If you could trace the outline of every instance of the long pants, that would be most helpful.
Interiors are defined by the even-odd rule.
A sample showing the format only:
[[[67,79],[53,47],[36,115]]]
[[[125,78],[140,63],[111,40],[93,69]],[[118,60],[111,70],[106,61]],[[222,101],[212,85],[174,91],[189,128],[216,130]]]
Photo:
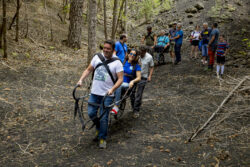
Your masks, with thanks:
[[[106,113],[104,115],[101,119],[100,122],[97,118],[97,113],[99,108],[100,107],[89,104],[88,107],[88,114],[91,120],[95,123],[96,123],[96,128],[99,132],[98,137],[100,139],[105,139],[107,138],[108,126],[108,122],[109,112],[111,108],[105,108]],[[91,103],[101,104],[104,97],[103,96],[99,96],[97,95],[91,94],[88,102]],[[108,105],[112,104],[113,100],[114,97],[109,96],[105,98],[104,105],[106,106],[110,106]],[[100,116],[104,111],[104,110],[101,106],[100,111]]]
[[[148,46],[147,44],[147,52],[151,55],[153,56],[154,52],[152,46]]]
[[[176,58],[175,62],[177,63],[181,61],[181,48],[182,44],[177,44],[176,42],[175,47],[175,52]]]
[[[207,46],[209,45],[206,44],[202,44],[202,56],[207,58],[208,61],[208,50]]]
[[[121,96],[122,92],[124,89],[128,89],[129,87],[129,83],[124,83],[124,81],[120,87],[116,89],[115,94],[115,102],[118,107],[120,104]]]
[[[134,112],[139,112],[140,110],[140,109],[142,102],[142,97],[145,86],[146,86],[146,82],[144,82],[148,79],[146,78],[141,78],[141,80],[137,85],[137,89],[132,92],[131,97],[131,104]]]
[[[209,68],[213,68],[215,55],[215,51],[210,47],[208,49],[209,62],[208,66]]]

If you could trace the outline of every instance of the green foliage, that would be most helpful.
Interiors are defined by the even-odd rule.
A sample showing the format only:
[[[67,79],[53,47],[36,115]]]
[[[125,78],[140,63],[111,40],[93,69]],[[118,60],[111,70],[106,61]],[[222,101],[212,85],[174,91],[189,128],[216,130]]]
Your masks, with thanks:
[[[158,14],[159,12],[159,11],[163,10],[167,10],[171,9],[171,8],[173,1],[174,0],[144,0],[140,3],[139,4],[138,9],[139,7],[139,13],[138,17],[141,18],[141,17],[145,17],[146,21],[150,21],[150,20],[153,16]]]
[[[26,58],[29,59],[31,57],[29,53],[26,52],[25,55]]]
[[[245,38],[241,41],[245,44],[243,45],[246,45],[247,48],[250,48],[250,42],[248,38]]]
[[[162,5],[163,10],[170,10],[173,4],[173,1],[171,0],[165,0],[163,1],[161,7]]]
[[[70,9],[70,4],[68,4],[64,6],[63,9],[63,13],[66,13],[64,14],[69,13]]]
[[[158,14],[159,10],[159,8],[157,11],[157,9],[160,4],[160,0],[143,0],[141,4],[140,2],[139,9],[139,17],[140,17],[144,16],[147,22],[148,21],[149,21],[152,16]]]
[[[248,54],[244,51],[239,51],[239,54],[244,55],[244,56]]]
[[[14,52],[12,52],[12,57],[17,57],[18,55],[18,53]]]

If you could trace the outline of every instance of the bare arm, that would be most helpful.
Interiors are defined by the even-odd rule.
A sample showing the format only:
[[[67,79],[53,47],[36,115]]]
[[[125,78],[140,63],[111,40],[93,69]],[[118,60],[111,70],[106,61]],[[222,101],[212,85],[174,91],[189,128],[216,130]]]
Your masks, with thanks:
[[[164,47],[165,50],[170,44],[169,41]]]
[[[154,35],[154,46],[158,45],[157,44],[157,37],[158,36]]]
[[[82,73],[82,75],[79,80],[77,84],[77,85],[81,86],[82,85],[82,81],[92,72],[94,71],[94,68],[90,63],[86,70]]]
[[[151,81],[152,76],[154,69],[154,67],[150,67],[149,74],[148,81]]]
[[[228,54],[229,50],[230,49],[226,49],[224,56],[226,56]]]
[[[118,79],[114,86],[108,91],[108,95],[112,95],[117,88],[122,84],[123,80],[123,70],[122,72],[118,72],[117,75]]]
[[[136,78],[135,79],[130,81],[129,86],[130,88],[133,87],[134,83],[136,83],[140,81],[141,79],[141,71],[136,71]]]
[[[144,44],[145,36],[143,36],[141,40],[141,44]]]
[[[173,40],[180,38],[180,35],[179,35],[175,37],[174,36]]]
[[[215,36],[214,34],[209,42],[208,46],[211,45],[215,38]]]

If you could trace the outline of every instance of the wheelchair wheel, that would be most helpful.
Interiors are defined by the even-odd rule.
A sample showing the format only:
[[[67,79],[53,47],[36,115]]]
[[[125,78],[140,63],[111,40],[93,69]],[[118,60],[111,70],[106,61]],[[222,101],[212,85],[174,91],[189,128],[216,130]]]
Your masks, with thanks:
[[[117,115],[114,116],[115,119],[118,120],[121,118],[124,112],[126,105],[126,99],[124,99],[121,103],[119,107],[119,111],[118,111]]]
[[[160,54],[159,55],[159,64],[164,64],[165,62],[165,58],[163,53],[162,53]]]

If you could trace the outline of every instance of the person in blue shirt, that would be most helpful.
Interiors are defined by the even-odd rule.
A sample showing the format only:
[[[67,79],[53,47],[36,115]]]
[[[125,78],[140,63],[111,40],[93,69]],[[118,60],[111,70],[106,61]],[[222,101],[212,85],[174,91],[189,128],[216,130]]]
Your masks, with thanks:
[[[176,66],[181,60],[181,48],[183,40],[183,31],[181,30],[182,26],[179,22],[177,25],[177,30],[175,36],[172,40],[175,40],[175,53],[176,57],[175,64]]]
[[[125,42],[127,42],[127,36],[126,34],[122,34],[121,36],[120,34],[120,40],[115,43],[115,49],[114,54],[118,57],[119,57],[122,63],[124,62],[126,55],[127,57],[127,53],[128,49],[127,46]]]
[[[162,46],[165,50],[169,45],[169,37],[165,35],[165,31],[163,30],[161,30],[160,33],[160,35],[157,39],[157,45],[160,46]]]
[[[170,44],[169,41],[169,37],[165,35],[165,31],[163,30],[162,30],[161,29],[159,37],[157,39],[157,44],[154,49],[158,54],[157,53],[157,58],[158,62],[160,61],[159,58],[159,54],[165,51]]]
[[[125,59],[125,63],[123,69],[124,69],[124,73],[123,82],[121,86],[115,91],[115,100],[116,104],[111,111],[112,114],[117,114],[117,113],[119,109],[119,102],[121,98],[121,95],[122,89],[132,88],[133,87],[135,83],[139,82],[141,79],[141,68],[138,62],[139,61],[139,57],[135,49],[132,49],[129,54],[127,59]]]

